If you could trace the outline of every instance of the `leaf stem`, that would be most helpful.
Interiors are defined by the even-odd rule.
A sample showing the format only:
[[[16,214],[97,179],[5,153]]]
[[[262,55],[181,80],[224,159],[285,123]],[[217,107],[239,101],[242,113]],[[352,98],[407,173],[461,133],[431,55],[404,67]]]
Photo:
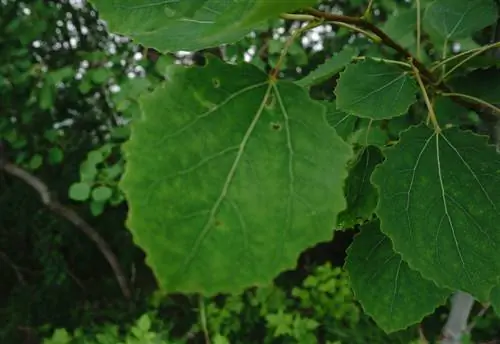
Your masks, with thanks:
[[[412,64],[412,67],[415,74],[415,78],[416,78],[422,92],[423,97],[429,112],[429,117],[432,123],[433,123],[434,129],[437,133],[441,132],[441,129],[438,123],[436,115],[434,111],[433,107],[426,90],[418,69]]]
[[[313,21],[317,20],[315,16],[304,14],[297,14],[283,13],[279,16],[283,19],[287,20],[304,21]]]
[[[479,98],[469,95],[461,93],[449,92],[442,92],[444,93],[440,93],[440,95],[450,97],[457,97],[464,98],[466,99],[482,105],[489,108],[489,109],[493,110],[496,116],[500,116],[500,108],[494,105]]]
[[[211,343],[210,339],[210,335],[208,329],[206,313],[205,308],[205,304],[204,299],[202,295],[200,295],[199,298],[199,311],[201,327],[204,335],[205,341],[206,344],[210,344]]]
[[[369,58],[376,61],[385,63],[399,65],[407,68],[412,69],[412,68],[411,64],[404,62],[395,60],[380,58],[374,57],[359,56],[352,58],[355,60],[365,60],[368,58]]]
[[[443,75],[442,79],[446,79],[447,75],[448,76],[461,66],[476,56],[477,56],[491,48],[489,47],[483,47],[483,49],[479,49],[479,50],[473,53],[469,56],[454,66],[444,75]],[[494,45],[500,46],[499,42]]]
[[[370,32],[351,24],[341,22],[337,21],[330,21],[330,23],[332,23],[336,25],[348,28],[352,30],[360,33],[368,37],[368,38],[376,43],[381,43],[381,38],[376,35]]]
[[[469,54],[473,53],[473,56],[470,57],[466,60],[461,62],[460,65],[464,64],[465,62],[478,55],[490,49],[500,47],[500,42],[495,42],[497,43],[490,44],[483,47],[473,49],[457,54],[445,59],[438,62],[430,68],[431,72],[437,69],[442,65],[451,62],[451,61],[466,55]]]
[[[416,0],[417,21],[417,30],[416,45],[416,49],[417,57],[420,61],[421,57],[421,5],[420,0]]]
[[[367,6],[366,10],[365,10],[363,15],[362,18],[370,18],[371,16],[371,11],[373,3],[373,0],[369,0],[368,6]]]
[[[318,26],[322,24],[322,21],[317,21],[317,20],[308,23],[302,27],[297,29],[288,39],[285,44],[282,50],[279,58],[277,62],[270,75],[271,80],[277,80],[279,71],[289,49],[292,44],[293,44],[294,40],[304,32],[310,29]]]

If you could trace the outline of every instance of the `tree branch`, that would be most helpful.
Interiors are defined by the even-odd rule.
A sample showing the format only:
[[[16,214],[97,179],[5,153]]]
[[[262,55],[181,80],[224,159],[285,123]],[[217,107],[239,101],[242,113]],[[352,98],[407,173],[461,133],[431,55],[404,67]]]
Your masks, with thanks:
[[[97,231],[78,215],[75,211],[68,207],[63,205],[53,198],[49,189],[45,183],[37,177],[33,175],[29,172],[18,166],[1,159],[0,156],[0,170],[3,170],[10,175],[19,179],[33,188],[39,194],[43,204],[54,213],[64,218],[70,222],[83,232],[87,237],[95,243],[108,262],[112,269],[116,279],[125,298],[130,299],[132,294],[123,270],[116,256],[112,251],[110,247]]]
[[[419,72],[421,76],[435,88],[443,93],[454,93],[443,81],[440,82],[438,78],[418,59],[414,57],[411,53],[400,45],[390,37],[382,30],[375,25],[361,18],[347,16],[324,12],[311,8],[302,11],[315,17],[329,21],[341,22],[357,26],[363,29],[370,31],[379,37],[382,43],[383,44],[393,49],[404,57],[412,62]],[[482,105],[460,97],[451,96],[450,99],[462,106],[477,113],[486,122],[496,122],[500,113],[496,115],[486,111]]]

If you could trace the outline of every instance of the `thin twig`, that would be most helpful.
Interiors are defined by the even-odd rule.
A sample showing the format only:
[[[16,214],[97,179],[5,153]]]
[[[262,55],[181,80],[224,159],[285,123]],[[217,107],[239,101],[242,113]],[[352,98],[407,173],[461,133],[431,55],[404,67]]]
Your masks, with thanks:
[[[469,95],[460,93],[450,92],[448,93],[439,93],[443,96],[452,97],[450,98],[457,97],[464,98],[482,105],[491,109],[497,117],[500,116],[500,108],[497,107],[479,98]]]
[[[446,64],[456,59],[464,56],[469,54],[473,54],[465,59],[457,64],[458,66],[462,65],[472,58],[490,49],[492,49],[500,47],[500,42],[495,42],[497,43],[490,44],[482,47],[469,50],[460,53],[449,57],[443,60],[441,60],[432,65],[430,69],[431,72],[435,70],[441,66],[441,65]]]
[[[208,328],[206,313],[205,308],[205,304],[203,296],[199,295],[199,311],[201,327],[204,335],[205,341],[206,344],[210,344],[211,343],[210,336]]]
[[[358,27],[351,24],[336,21],[332,21],[328,23],[330,23],[347,28],[353,31],[354,31],[358,32],[364,35],[371,40],[376,43],[380,43],[381,39],[377,36],[370,32]]]
[[[466,333],[470,333],[476,324],[477,323],[477,319],[482,318],[488,310],[490,308],[491,304],[487,303],[489,304],[484,305],[483,307],[474,318],[472,322],[468,325],[466,329]]]
[[[17,278],[20,284],[24,285],[27,283],[26,282],[23,275],[20,270],[20,269],[8,256],[8,255],[1,251],[0,252],[0,256],[12,269],[16,275]]]
[[[0,160],[0,170],[3,170],[10,175],[19,179],[33,188],[39,194],[43,204],[54,213],[64,218],[70,222],[83,232],[89,239],[93,241],[109,263],[114,273],[116,279],[125,298],[130,299],[132,294],[123,270],[116,256],[113,252],[110,247],[97,231],[93,228],[72,209],[63,205],[53,198],[49,189],[44,182],[24,169],[14,164]]]

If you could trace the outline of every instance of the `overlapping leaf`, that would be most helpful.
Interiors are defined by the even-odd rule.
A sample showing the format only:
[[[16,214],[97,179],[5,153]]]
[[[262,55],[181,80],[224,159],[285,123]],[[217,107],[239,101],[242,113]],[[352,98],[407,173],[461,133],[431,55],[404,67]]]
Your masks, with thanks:
[[[490,301],[493,308],[496,314],[500,316],[500,285],[496,285],[491,291],[490,296]]]
[[[424,29],[433,36],[446,40],[464,38],[494,23],[497,17],[497,8],[494,0],[436,0],[428,5],[424,13],[423,22]]]
[[[410,9],[396,12],[391,16],[388,19],[384,24],[382,28],[384,32],[401,45],[406,48],[411,47],[415,42],[416,38],[415,32],[417,24],[417,13],[416,9]]]
[[[338,73],[350,63],[353,57],[354,57],[358,54],[358,50],[354,48],[348,46],[332,57],[323,64],[319,66],[305,77],[298,81],[297,80],[297,84],[303,87],[309,87],[314,85],[319,84],[327,80],[333,76]]]
[[[379,189],[380,200],[376,211],[381,221],[381,230],[392,239],[395,249],[411,267],[417,269],[425,277],[431,279],[441,286],[467,291],[482,299],[487,298],[500,273],[500,232],[498,228],[500,221],[500,159],[494,147],[488,145],[486,138],[454,128],[437,133],[421,125],[402,133],[400,142],[393,148],[386,149],[386,161],[378,166],[371,179]]]
[[[377,120],[390,118],[403,115],[416,100],[417,87],[415,81],[403,70],[397,66],[368,59],[367,60],[354,64],[349,65],[341,74],[335,92],[337,99],[337,108],[355,116],[373,119]]]
[[[450,81],[454,91],[475,97],[494,104],[500,104],[500,69],[489,69],[485,70],[477,70],[472,72],[467,75],[458,77]]]
[[[372,316],[376,323],[387,332],[392,332],[403,329],[422,320],[425,316],[433,312],[435,308],[444,303],[451,291],[437,287],[433,282],[423,278],[417,271],[411,269],[393,249],[389,238],[380,232],[378,220],[362,227],[361,232],[356,237],[348,252],[346,265],[356,298],[360,301],[366,313]]]
[[[269,1],[265,0],[235,1],[205,0],[159,0],[155,1],[145,0],[92,0],[104,20],[109,24],[110,30],[130,37],[139,43],[148,47],[152,47],[162,52],[183,50],[192,51],[236,41],[267,19],[277,17],[281,12],[290,11],[303,7],[314,5],[316,0]]]
[[[345,189],[345,193],[348,206],[346,210],[340,213],[338,219],[339,225],[343,228],[350,228],[357,224],[370,219],[376,207],[378,199],[378,194],[370,179],[375,166],[382,162],[383,158],[379,149],[373,146],[369,146],[362,149],[359,154],[358,159],[353,165],[349,172],[349,176],[346,181]]]
[[[352,154],[351,150],[325,121],[325,109],[320,103],[310,100],[304,89],[290,82],[269,83],[266,75],[251,65],[232,66],[211,59],[206,68],[172,69],[168,84],[149,95],[142,102],[143,118],[133,123],[131,138],[125,148],[128,165],[122,184],[130,205],[128,224],[136,242],[147,252],[147,259],[162,286],[168,291],[215,293],[235,291],[251,285],[269,283],[281,270],[293,267],[300,252],[311,245],[330,238],[338,213],[346,207],[343,195],[344,180],[347,176],[346,165]]]

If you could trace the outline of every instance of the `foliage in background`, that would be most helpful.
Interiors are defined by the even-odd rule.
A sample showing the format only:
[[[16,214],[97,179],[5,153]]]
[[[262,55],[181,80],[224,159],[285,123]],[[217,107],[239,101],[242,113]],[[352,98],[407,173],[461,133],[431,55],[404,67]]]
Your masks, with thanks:
[[[235,7],[206,37],[196,30],[175,45],[195,44],[190,52],[161,52],[131,43],[128,39],[108,33],[96,10],[86,3],[74,1],[29,1],[5,0],[0,3],[0,99],[0,159],[12,162],[41,179],[62,204],[74,210],[106,240],[120,264],[133,291],[132,299],[125,302],[110,267],[92,240],[40,201],[38,192],[17,178],[0,172],[0,275],[2,294],[0,304],[1,342],[34,341],[41,325],[59,331],[45,335],[58,343],[65,340],[65,336],[126,343],[163,340],[191,335],[190,342],[204,342],[206,331],[214,343],[235,342],[256,335],[258,342],[313,342],[313,337],[324,342],[407,342],[417,337],[413,326],[404,339],[385,336],[363,312],[372,315],[384,329],[398,329],[410,322],[418,322],[448,295],[437,289],[433,303],[415,316],[391,320],[386,311],[392,300],[381,296],[385,280],[394,281],[392,272],[404,271],[411,286],[426,282],[392,250],[386,238],[381,247],[389,250],[373,249],[369,269],[362,254],[352,254],[369,239],[383,238],[374,221],[360,229],[372,228],[356,238],[348,262],[356,297],[362,301],[364,311],[354,304],[343,279],[327,266],[311,274],[308,267],[329,259],[341,265],[353,234],[343,241],[338,231],[332,241],[332,227],[360,230],[359,225],[372,218],[379,195],[369,176],[385,158],[388,145],[427,137],[423,130],[399,134],[410,125],[425,121],[428,113],[410,69],[387,61],[407,62],[400,54],[381,44],[373,44],[367,36],[326,20],[311,33],[301,32],[292,43],[289,39],[302,25],[301,20],[277,18],[279,13],[292,7],[269,9],[263,0],[253,11],[233,22],[234,14],[245,12]],[[118,184],[127,166],[121,145],[129,139],[130,123],[140,118],[139,97],[155,90],[172,112],[164,115],[152,102],[149,110],[163,120],[165,115],[172,121],[181,101],[210,110],[219,98],[204,88],[211,85],[226,92],[243,87],[252,73],[265,83],[273,68],[280,68],[279,79],[292,81],[322,103],[324,109],[288,84],[268,105],[266,114],[276,114],[285,107],[298,126],[309,126],[302,116],[318,108],[341,139],[353,148],[344,177],[349,173],[344,190],[347,208],[341,212],[341,199],[328,194],[340,214],[338,224],[322,229],[321,240],[329,243],[304,252],[296,270],[279,276],[276,286],[253,289],[231,296],[206,298],[201,308],[197,296],[160,295],[162,302],[151,308],[146,302],[158,288],[140,248],[136,246],[124,225],[129,206]],[[425,66],[444,77],[452,89],[498,105],[498,63],[493,48],[480,50],[495,37],[495,9],[491,1],[475,0],[469,9],[465,1],[420,1],[423,21],[420,49],[416,46],[416,1],[350,1],[324,1],[319,9],[356,18],[363,17],[384,30],[397,44],[420,56]],[[441,128],[458,127],[495,137],[494,108],[468,109],[428,87]],[[239,244],[228,240],[224,249],[210,250],[203,263],[237,262]],[[483,324],[479,318],[472,336],[476,340],[498,338],[498,319],[488,312]],[[426,338],[436,338],[448,309],[442,307],[422,321]],[[181,8],[189,2],[164,5],[179,12],[163,24],[176,34],[190,27],[176,21],[176,15],[190,16],[200,8]],[[108,1],[96,1],[112,30],[125,22],[123,14],[114,15]],[[165,80],[187,80],[170,102],[158,89]],[[179,147],[153,142],[143,155],[156,159]],[[173,64],[204,65],[207,51],[211,56],[208,67],[192,70],[192,80],[172,68]],[[287,268],[294,268],[298,253],[319,240],[311,235],[306,246],[297,235],[295,251],[288,256]],[[308,157],[308,142],[324,143],[320,138],[304,135],[297,154]],[[443,9],[453,5],[472,14],[462,22]],[[211,131],[200,130],[183,148],[194,142],[211,143]],[[268,127],[258,129],[283,133],[283,123],[275,116]],[[284,265],[277,263],[259,278],[269,282]],[[325,126],[318,129],[340,147],[347,147]],[[154,139],[157,130],[174,122],[152,123],[147,136]],[[276,166],[269,163],[285,156],[272,153],[265,160],[266,173]],[[240,39],[237,43],[209,49],[206,43]],[[229,68],[218,60],[233,63],[249,62],[253,67]],[[470,49],[477,49],[437,65],[436,61]],[[343,177],[339,175],[328,185],[339,190]],[[384,77],[362,82],[367,75],[379,73],[383,69]],[[227,135],[228,121],[217,128],[217,135]],[[393,100],[395,94],[401,95],[393,106],[381,106],[381,102]],[[254,227],[269,237],[269,224]],[[293,10],[315,1],[295,1]],[[293,102],[308,102],[293,114]],[[267,207],[273,218],[283,208]],[[250,272],[253,261],[246,261],[242,273]],[[196,91],[195,99],[186,99],[187,89]],[[256,102],[248,99],[243,116]],[[309,185],[307,192],[329,188]],[[369,93],[386,85],[389,92]],[[277,188],[274,180],[260,190]],[[165,20],[164,12],[155,10],[160,22]],[[388,178],[379,169],[379,184]],[[253,260],[260,264],[268,260],[265,255]],[[265,12],[267,21],[254,25]],[[485,161],[496,161],[492,151]],[[168,214],[160,203],[158,214]],[[226,67],[230,76],[217,74]],[[282,243],[282,239],[274,236],[271,243]],[[304,232],[310,229],[311,223],[303,223]],[[166,234],[159,230],[154,242]],[[138,29],[148,29],[146,19]],[[323,195],[314,201],[324,205]],[[204,313],[207,329],[199,318]],[[245,74],[235,80],[233,72]],[[180,284],[180,277],[167,283]],[[420,248],[429,248],[427,238]],[[375,284],[370,276],[381,276]],[[169,44],[168,39],[160,38],[161,44]],[[476,140],[477,150],[485,144]],[[309,202],[299,201],[306,210]],[[396,314],[404,314],[403,304]],[[365,289],[367,284],[381,288]],[[369,96],[359,101],[358,94]],[[426,214],[420,218],[437,218]],[[234,271],[225,272],[232,278]]]

